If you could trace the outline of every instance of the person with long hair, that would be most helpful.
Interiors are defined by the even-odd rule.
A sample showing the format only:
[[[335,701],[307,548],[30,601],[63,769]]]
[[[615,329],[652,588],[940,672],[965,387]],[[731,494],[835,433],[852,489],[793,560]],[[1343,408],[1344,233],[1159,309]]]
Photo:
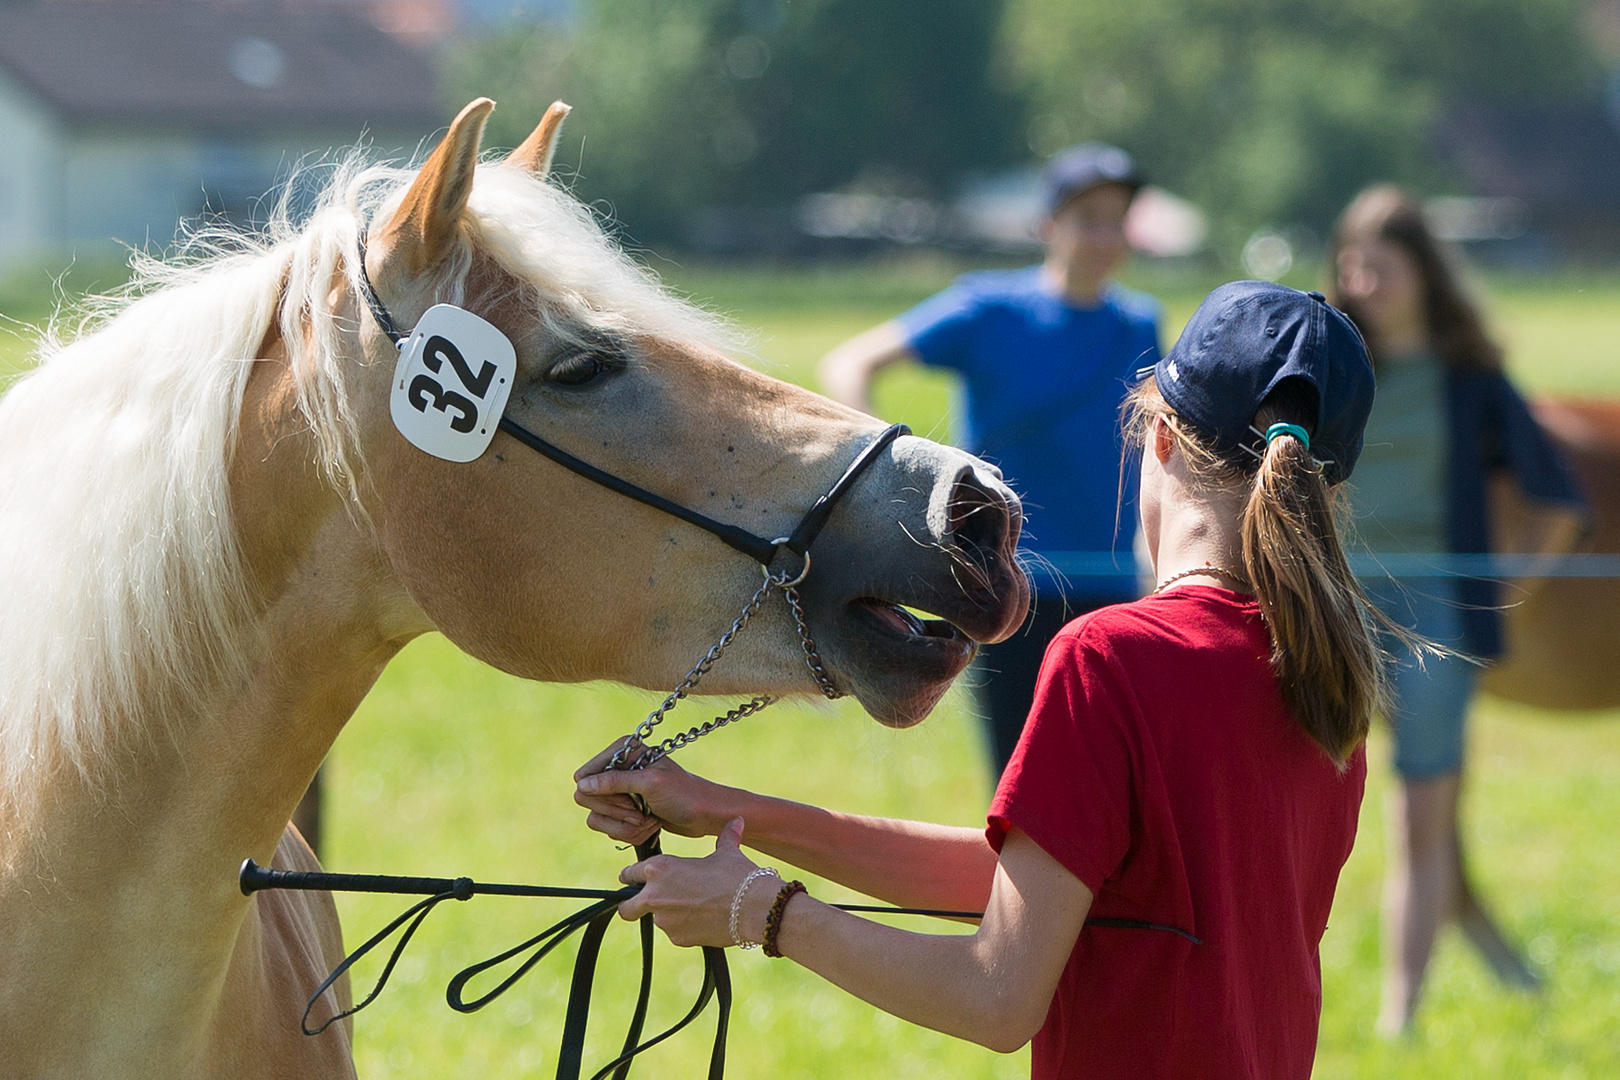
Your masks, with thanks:
[[[1337,302],[1356,323],[1369,343],[1379,386],[1352,501],[1361,540],[1376,554],[1481,553],[1492,550],[1487,498],[1492,473],[1505,472],[1543,509],[1507,550],[1533,553],[1568,548],[1584,512],[1571,475],[1501,370],[1502,351],[1487,334],[1479,309],[1465,290],[1453,254],[1436,239],[1411,194],[1380,184],[1361,193],[1342,214],[1329,255]],[[1391,851],[1385,889],[1384,980],[1379,1030],[1389,1036],[1406,1032],[1413,1022],[1432,946],[1442,923],[1452,917],[1504,983],[1534,989],[1540,981],[1498,928],[1467,877],[1458,827],[1458,804],[1464,756],[1464,722],[1479,663],[1502,653],[1499,603],[1536,586],[1532,579],[1504,597],[1488,578],[1435,578],[1382,582],[1371,590],[1387,616],[1450,651],[1423,662],[1396,649],[1390,664],[1394,766],[1400,781],[1391,805]]]
[[[1034,1077],[1308,1077],[1312,1067],[1321,1005],[1319,948],[1340,870],[1353,845],[1365,776],[1363,739],[1385,693],[1373,612],[1348,565],[1335,524],[1335,496],[1354,467],[1374,388],[1369,358],[1352,324],[1322,298],[1267,283],[1239,282],[1217,289],[1126,402],[1126,438],[1140,453],[1139,519],[1158,586],[1144,599],[1102,608],[1068,623],[1048,649],[1027,723],[989,810],[986,831],[848,815],[714,784],[664,758],[639,771],[605,771],[617,742],[575,774],[590,827],[635,844],[659,830],[718,837],[713,854],[696,860],[660,855],[626,868],[620,880],[644,886],[619,909],[627,920],[649,913],[677,945],[765,945],[892,1014],[1007,1053],[1031,1041]],[[898,905],[985,912],[973,935],[931,935],[884,926],[823,904],[742,853],[741,844]]]

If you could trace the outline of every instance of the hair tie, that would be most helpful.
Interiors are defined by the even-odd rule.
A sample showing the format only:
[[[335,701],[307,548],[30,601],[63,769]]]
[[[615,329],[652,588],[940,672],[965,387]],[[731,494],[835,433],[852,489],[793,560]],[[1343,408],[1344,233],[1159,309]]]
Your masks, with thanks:
[[[1310,441],[1309,433],[1301,425],[1283,422],[1278,422],[1269,426],[1264,433],[1265,440],[1268,445],[1277,438],[1284,435],[1292,435],[1300,441],[1305,449],[1309,451]]]

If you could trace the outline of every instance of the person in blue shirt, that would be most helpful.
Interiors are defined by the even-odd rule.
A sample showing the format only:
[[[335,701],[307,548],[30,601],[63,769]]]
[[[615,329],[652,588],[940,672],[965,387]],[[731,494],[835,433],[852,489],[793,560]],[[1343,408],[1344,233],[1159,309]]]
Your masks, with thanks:
[[[980,675],[997,776],[1010,757],[1030,708],[1044,648],[1067,620],[1104,605],[1136,598],[1133,547],[1135,513],[1135,473],[1121,469],[1120,408],[1131,376],[1159,360],[1157,301],[1118,286],[1110,279],[1129,255],[1123,223],[1142,181],[1129,155],[1112,146],[1092,142],[1065,150],[1051,160],[1044,175],[1045,214],[1039,231],[1047,252],[1041,264],[1023,269],[969,273],[919,306],[837,347],[823,359],[819,374],[829,396],[869,412],[872,376],[890,364],[907,360],[953,371],[960,379],[958,431],[963,447],[995,464],[1025,501],[1025,537],[1036,600],[1024,629],[1004,643],[984,649]]]

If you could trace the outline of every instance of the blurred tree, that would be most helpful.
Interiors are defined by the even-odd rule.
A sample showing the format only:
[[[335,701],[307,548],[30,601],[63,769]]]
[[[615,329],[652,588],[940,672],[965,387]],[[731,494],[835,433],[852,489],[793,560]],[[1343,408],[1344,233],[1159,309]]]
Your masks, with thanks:
[[[1135,152],[1152,178],[1200,203],[1212,214],[1218,248],[1232,252],[1253,227],[1298,224],[1325,231],[1346,199],[1369,180],[1391,178],[1428,187],[1444,183],[1426,154],[1427,131],[1443,106],[1453,101],[1574,95],[1591,88],[1596,70],[1582,38],[1583,0],[1131,0],[1007,0],[1003,52],[1032,105],[1028,146],[1039,155],[1084,138],[1108,138]]]
[[[574,26],[517,27],[458,46],[448,59],[449,82],[459,101],[483,92],[501,101],[490,131],[492,143],[518,142],[551,99],[560,96],[577,106],[558,158],[564,167],[578,166],[576,190],[583,198],[604,198],[637,241],[681,242],[706,208],[778,213],[808,192],[853,184],[905,193],[942,194],[962,171],[1000,166],[1027,155],[1017,100],[998,86],[994,68],[1002,0],[582,0]]]

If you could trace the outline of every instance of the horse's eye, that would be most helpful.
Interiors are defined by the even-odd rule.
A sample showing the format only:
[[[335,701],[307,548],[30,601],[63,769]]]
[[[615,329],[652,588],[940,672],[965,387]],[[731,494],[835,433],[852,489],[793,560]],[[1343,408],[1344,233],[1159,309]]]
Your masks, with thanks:
[[[613,369],[612,361],[600,353],[588,351],[580,351],[566,356],[551,366],[546,375],[547,381],[566,386],[582,386],[592,382]]]

